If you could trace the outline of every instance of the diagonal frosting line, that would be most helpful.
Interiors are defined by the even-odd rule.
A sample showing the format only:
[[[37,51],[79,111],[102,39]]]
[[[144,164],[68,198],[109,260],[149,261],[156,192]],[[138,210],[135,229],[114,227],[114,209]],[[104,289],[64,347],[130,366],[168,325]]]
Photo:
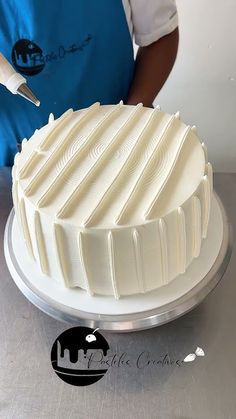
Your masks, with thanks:
[[[19,179],[24,179],[22,178],[26,177],[30,170],[36,162],[39,156],[40,156],[37,150],[34,150],[30,155],[29,157],[22,168],[19,171]]]
[[[162,182],[158,187],[158,189],[154,197],[148,207],[144,213],[144,217],[146,221],[152,217],[152,212],[162,192],[163,192],[166,185],[170,177],[173,172],[179,157],[179,156],[191,130],[192,129],[188,126],[187,126],[184,131],[183,136],[182,134],[181,140],[175,153],[174,152],[171,160],[171,157],[168,161],[169,167],[167,172],[164,177],[163,175]]]
[[[106,198],[109,196],[111,201],[112,199],[111,195],[113,191],[116,186],[118,181],[121,182],[124,178],[125,174],[130,162],[138,147],[147,144],[143,140],[145,139],[148,131],[152,126],[153,122],[155,122],[156,116],[158,114],[160,114],[160,108],[155,108],[149,117],[146,123],[138,137],[135,143],[127,157],[127,158],[116,174],[109,186],[105,191],[92,211],[82,223],[83,227],[88,226],[93,222],[94,217],[97,217],[101,211]]]
[[[108,144],[99,157],[87,172],[81,182],[76,186],[63,205],[57,213],[57,217],[61,218],[65,217],[68,212],[71,208],[78,197],[81,189],[83,188],[88,180],[90,180],[91,176],[95,176],[97,170],[103,166],[104,161],[115,145],[118,146],[118,137],[122,138],[124,134],[124,129],[128,128],[132,124],[134,123],[139,112],[143,105],[142,104],[138,104],[127,120],[125,122],[116,132],[111,139],[110,143]]]
[[[36,162],[36,161],[40,155],[40,152],[44,150],[43,146],[46,141],[49,141],[51,144],[51,141],[57,138],[55,134],[56,134],[61,131],[62,125],[66,122],[67,122],[69,116],[72,115],[73,111],[72,109],[69,109],[60,117],[56,123],[56,127],[54,124],[52,128],[52,129],[48,135],[43,140],[38,149],[33,150],[29,157],[26,161],[21,169],[20,168],[19,175],[20,179],[24,178],[28,173],[32,167]]]
[[[122,224],[124,221],[126,214],[126,213],[130,206],[132,202],[132,199],[139,186],[139,185],[143,178],[145,173],[149,168],[150,165],[155,158],[156,157],[156,153],[158,153],[159,149],[163,142],[174,120],[176,119],[174,115],[172,115],[169,119],[166,125],[163,130],[159,140],[154,149],[152,154],[150,155],[145,164],[142,170],[136,180],[125,203],[116,218],[115,221],[116,224]]]
[[[66,123],[67,122],[70,116],[72,116],[73,112],[73,109],[70,108],[59,118],[58,122],[54,125],[52,129],[49,133],[43,140],[39,147],[39,151],[47,151],[52,144],[57,138],[57,134],[60,133],[61,130],[65,122]],[[50,114],[49,119],[49,123],[53,121],[53,114]]]
[[[59,174],[52,180],[50,184],[46,190],[39,199],[37,203],[39,207],[44,206],[49,202],[52,195],[60,183],[60,182],[72,169],[75,163],[79,164],[78,163],[82,158],[84,153],[88,146],[90,146],[93,139],[97,136],[99,131],[105,127],[110,120],[121,108],[122,104],[120,103],[114,107],[111,111],[107,113],[102,120],[98,123],[87,137],[84,142],[80,145],[76,151],[72,156],[65,164],[63,168]],[[71,137],[75,132],[67,134]],[[92,108],[91,106],[92,111],[98,107]],[[65,139],[64,141],[69,142]]]
[[[60,142],[58,142],[56,146],[45,162],[44,162],[42,166],[31,180],[24,191],[27,196],[33,193],[35,189],[39,185],[40,181],[45,175],[45,174],[55,161],[55,160],[62,152],[66,147],[76,133],[79,128],[80,130],[82,124],[90,117],[99,106],[100,104],[96,103],[89,107],[88,109],[78,121],[76,121],[66,137],[62,138]]]

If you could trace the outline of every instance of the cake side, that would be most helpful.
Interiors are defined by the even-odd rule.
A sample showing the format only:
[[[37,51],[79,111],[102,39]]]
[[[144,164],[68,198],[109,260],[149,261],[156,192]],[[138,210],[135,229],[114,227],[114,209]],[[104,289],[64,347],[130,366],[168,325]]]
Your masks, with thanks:
[[[66,286],[79,286],[91,294],[95,293],[109,295],[113,294],[117,298],[122,295],[130,295],[155,289],[168,283],[185,270],[194,257],[199,255],[202,239],[206,237],[210,208],[212,189],[212,168],[207,159],[207,151],[205,146],[200,144],[193,129],[182,124],[177,142],[162,150],[162,156],[153,160],[154,165],[150,173],[152,181],[142,184],[142,190],[149,189],[141,204],[136,196],[130,209],[123,204],[124,209],[120,217],[112,217],[119,222],[113,224],[104,218],[94,217],[93,220],[104,220],[99,226],[82,222],[84,218],[80,220],[80,225],[74,223],[75,214],[69,212],[69,217],[60,217],[61,213],[52,215],[50,206],[37,205],[39,201],[48,203],[28,188],[33,179],[40,179],[40,164],[37,168],[37,158],[31,156],[41,153],[44,166],[50,153],[56,152],[54,148],[50,149],[53,137],[48,127],[43,128],[46,135],[42,138],[37,131],[35,141],[33,137],[29,143],[24,142],[21,155],[17,155],[13,173],[13,198],[18,221],[23,228],[24,237],[29,251],[40,266],[43,272],[54,279],[59,280]],[[128,173],[135,173],[134,182],[129,190],[129,194],[139,186],[147,162],[152,160],[157,145],[161,143],[162,135],[154,137],[153,147],[143,160],[143,166],[135,164],[139,174],[132,169]],[[194,152],[201,164],[197,163],[199,181],[189,182],[188,188],[184,187],[184,167],[188,167],[187,161],[193,151],[192,142],[194,146]],[[167,212],[174,204],[166,199],[168,189],[172,191],[178,191],[179,205]],[[173,122],[179,118],[165,114],[164,118],[159,119],[159,132],[165,131],[160,121],[167,118]],[[117,168],[116,177],[125,167],[125,160],[121,159]],[[161,111],[158,109],[148,114],[149,123]],[[137,137],[124,157],[130,156],[137,142]],[[91,221],[91,213],[95,214],[87,204],[87,219]],[[61,187],[70,193],[72,185],[68,182],[65,189],[62,181]],[[70,112],[56,123],[72,117]],[[146,115],[139,129],[148,124]],[[46,191],[53,184],[49,175]],[[62,168],[59,173],[72,173],[68,166],[68,172]],[[141,116],[141,105],[134,110]],[[201,174],[202,156],[204,161],[204,170]],[[161,168],[165,163],[166,171],[157,170]],[[170,136],[164,134],[165,144]],[[142,160],[140,153],[133,156]],[[104,200],[99,210],[106,207]],[[187,192],[183,189],[188,189],[186,198],[181,198]],[[157,193],[153,193],[156,184]],[[166,152],[169,156],[165,162]],[[102,164],[96,166],[101,170]],[[58,135],[62,132],[58,129]],[[49,147],[46,151],[43,147]],[[156,172],[160,175],[155,177]],[[24,158],[20,161],[24,153]],[[114,211],[109,213],[114,215]]]

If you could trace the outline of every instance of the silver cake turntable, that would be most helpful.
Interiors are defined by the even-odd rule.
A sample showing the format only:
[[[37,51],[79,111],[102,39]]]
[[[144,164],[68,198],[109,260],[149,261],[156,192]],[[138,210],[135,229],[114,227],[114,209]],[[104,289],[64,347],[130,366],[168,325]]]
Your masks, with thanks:
[[[221,279],[228,265],[232,251],[232,231],[222,203],[218,196],[214,191],[207,238],[203,240],[200,256],[193,261],[185,273],[180,275],[171,283],[166,286],[146,294],[127,297],[122,297],[118,300],[114,300],[114,297],[96,295],[91,297],[84,291],[80,289],[65,289],[56,281],[51,280],[47,276],[43,275],[35,263],[29,257],[24,243],[19,232],[13,209],[10,214],[5,229],[4,248],[7,264],[13,279],[18,287],[28,300],[47,314],[59,320],[78,325],[94,328],[98,327],[103,330],[118,332],[125,332],[146,329],[166,323],[178,317],[191,310],[202,301]]]

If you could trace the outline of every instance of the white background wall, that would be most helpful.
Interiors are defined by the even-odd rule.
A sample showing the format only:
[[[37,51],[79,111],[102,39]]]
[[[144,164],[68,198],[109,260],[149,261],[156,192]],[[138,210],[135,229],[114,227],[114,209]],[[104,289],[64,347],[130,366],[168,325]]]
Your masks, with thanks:
[[[236,172],[236,0],[177,0],[179,16],[180,42],[177,60],[170,76],[155,102],[160,104],[163,110],[172,113],[180,109],[181,117],[187,124],[193,124],[197,126],[200,139],[205,142],[208,148],[209,160],[213,165],[214,171],[229,172]]]

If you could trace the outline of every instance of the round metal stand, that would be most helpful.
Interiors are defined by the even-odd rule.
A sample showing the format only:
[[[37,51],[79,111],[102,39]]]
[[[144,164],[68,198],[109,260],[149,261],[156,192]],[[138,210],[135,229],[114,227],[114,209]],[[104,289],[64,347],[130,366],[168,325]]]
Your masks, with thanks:
[[[88,296],[85,291],[78,289],[65,289],[58,283],[40,273],[37,265],[30,261],[23,241],[19,233],[13,209],[10,214],[5,229],[4,248],[7,264],[15,283],[28,300],[47,314],[59,320],[78,325],[94,328],[98,327],[103,330],[118,332],[124,332],[140,330],[164,324],[188,312],[201,302],[218,283],[222,277],[228,265],[232,251],[232,230],[230,226],[222,203],[215,192],[213,198],[207,238],[203,240],[200,256],[192,261],[185,274],[179,275],[176,279],[166,286],[142,295],[123,297],[119,300],[106,296]]]

